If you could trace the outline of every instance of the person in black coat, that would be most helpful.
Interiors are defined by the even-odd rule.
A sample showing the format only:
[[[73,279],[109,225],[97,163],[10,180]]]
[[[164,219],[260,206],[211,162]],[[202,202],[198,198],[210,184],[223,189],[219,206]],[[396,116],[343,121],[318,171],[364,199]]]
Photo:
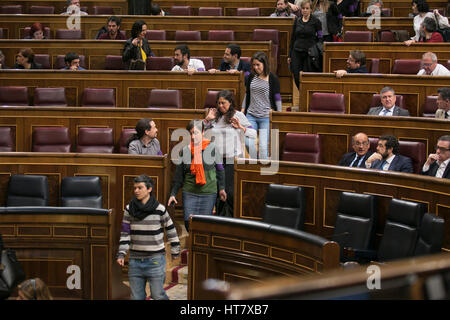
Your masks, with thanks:
[[[354,151],[343,155],[338,164],[338,165],[343,166],[366,168],[365,161],[371,156],[373,152],[369,150],[370,148],[370,144],[368,136],[363,132],[355,134],[352,138],[352,147]]]
[[[450,135],[444,135],[439,138],[436,147],[436,153],[429,155],[427,160],[423,166],[421,174],[435,177],[440,178],[445,178],[450,179]]]
[[[25,48],[20,50],[16,58],[16,63],[13,68],[16,69],[42,69],[42,65],[34,62],[34,53],[31,48]]]
[[[333,36],[337,36],[342,30],[342,16],[339,11],[337,7],[336,3],[328,0],[318,0],[316,5],[314,9],[313,15],[321,21],[322,25],[323,41],[333,42]]]
[[[141,20],[137,20],[133,25],[131,31],[131,37],[125,43],[122,56],[123,61],[127,64],[127,67],[129,70],[131,61],[139,59],[145,63],[147,57],[154,56],[154,55],[146,38],[145,37],[147,26],[145,22]]]

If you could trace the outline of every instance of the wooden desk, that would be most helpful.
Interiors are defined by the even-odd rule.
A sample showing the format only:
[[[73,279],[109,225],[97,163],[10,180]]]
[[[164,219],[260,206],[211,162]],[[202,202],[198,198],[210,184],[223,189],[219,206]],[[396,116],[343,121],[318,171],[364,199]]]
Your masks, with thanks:
[[[380,17],[380,29],[375,28],[378,26],[372,25],[375,22],[365,17],[343,17],[343,29],[344,33],[347,31],[373,31],[373,41],[377,41],[377,37],[378,31],[383,30],[407,30],[410,37],[414,36],[415,32],[413,26],[413,19],[408,17],[407,16],[401,17]]]
[[[411,1],[409,0],[383,0],[383,8],[391,8],[391,17],[407,17],[411,12],[412,14]],[[429,6],[430,10],[438,8],[446,8],[448,4],[448,1],[430,0],[426,2],[430,5]],[[365,12],[368,6],[369,6],[370,0],[361,0],[361,13]]]
[[[272,277],[283,275],[292,279],[293,275],[322,273],[339,267],[339,245],[335,242],[303,232],[268,224],[245,220],[211,216],[191,216],[190,223],[189,268],[188,299],[212,299],[211,295],[202,295],[202,285],[204,280],[212,278],[234,283],[244,283],[248,284],[266,282]]]
[[[13,213],[3,212],[5,208],[0,208],[0,233],[3,237],[5,247],[14,249],[18,259],[24,269],[27,279],[38,277],[42,279],[48,286],[52,295],[56,299],[81,299],[88,300],[129,299],[129,288],[122,283],[122,277],[120,267],[116,262],[114,249],[116,245],[113,238],[113,211],[104,209],[74,208],[72,213],[66,213],[68,208],[40,207],[36,213],[27,206],[26,210],[20,209]],[[76,284],[69,277],[78,275],[80,279],[80,288],[68,288],[67,283]],[[79,267],[78,271],[68,268],[71,266]],[[87,213],[95,211],[100,213]]]
[[[450,180],[405,173],[356,168],[342,167],[325,164],[300,163],[280,161],[266,165],[242,163],[243,159],[239,159],[235,163],[234,186],[234,217],[261,221],[265,196],[267,188],[270,183],[293,185],[304,187],[306,192],[306,204],[305,231],[327,238],[332,236],[335,223],[337,207],[341,191],[346,191],[376,195],[379,199],[379,211],[376,232],[376,249],[384,230],[390,199],[394,198],[419,202],[426,206],[426,212],[434,213],[445,220],[445,232],[443,250],[450,251],[450,186]],[[261,167],[267,168],[265,175],[261,174]],[[341,156],[336,153],[336,161]]]
[[[430,51],[435,53],[438,58],[438,62],[445,65],[450,58],[450,45],[447,43],[425,43],[415,44],[408,47],[402,43],[386,43],[380,42],[364,43],[338,42],[330,43],[328,42],[324,44],[323,67],[323,72],[332,72],[339,69],[346,69],[346,60],[351,50],[360,50],[364,52],[369,63],[370,68],[370,58],[376,58],[380,59],[380,68],[379,73],[391,73],[393,65],[395,59],[421,59],[424,53]]]
[[[309,106],[311,99],[311,95],[315,92],[320,92],[343,93],[345,98],[346,112],[354,114],[367,114],[371,103],[372,95],[380,92],[383,87],[388,86],[393,88],[398,95],[403,95],[405,101],[406,107],[409,111],[411,116],[416,116],[421,117],[423,113],[423,108],[427,96],[436,95],[438,88],[450,86],[450,77],[385,74],[384,75],[374,74],[348,74],[341,78],[336,78],[335,73],[301,73],[300,80],[301,85],[299,99],[300,111],[309,111]]]
[[[203,109],[207,91],[229,89],[235,94],[236,102],[239,106],[245,95],[244,73],[233,74],[226,72],[211,74],[207,72],[197,72],[191,76],[184,72],[156,71],[112,71],[102,70],[94,71],[90,70],[73,72],[66,70],[0,70],[0,86],[25,86],[29,88],[30,103],[33,104],[34,87],[64,87],[66,91],[66,98],[70,106],[82,106],[82,93],[85,88],[111,88],[115,89],[116,107],[127,108],[147,108],[151,89],[176,89],[181,91],[183,108]]]

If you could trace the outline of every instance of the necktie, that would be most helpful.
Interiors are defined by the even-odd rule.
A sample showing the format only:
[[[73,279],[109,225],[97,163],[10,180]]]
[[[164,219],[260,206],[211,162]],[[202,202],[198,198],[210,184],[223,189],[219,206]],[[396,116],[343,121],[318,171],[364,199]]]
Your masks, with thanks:
[[[445,118],[449,118],[448,114],[449,113],[445,112]]]
[[[358,165],[362,157],[363,156],[357,156],[356,160],[354,161],[351,167],[358,167]]]
[[[386,115],[389,111],[387,109],[383,109],[382,112],[383,114],[381,115],[385,116],[386,116]]]
[[[387,161],[383,160],[378,168],[378,169],[383,170],[383,168],[386,163],[386,162]]]

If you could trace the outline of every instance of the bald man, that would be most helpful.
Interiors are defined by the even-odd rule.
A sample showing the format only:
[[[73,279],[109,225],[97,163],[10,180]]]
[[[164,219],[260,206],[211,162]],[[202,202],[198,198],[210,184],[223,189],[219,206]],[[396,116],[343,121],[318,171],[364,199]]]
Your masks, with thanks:
[[[357,167],[362,168],[366,168],[365,161],[371,156],[373,152],[369,150],[370,146],[369,138],[366,134],[361,132],[356,134],[352,138],[352,147],[354,152],[347,153],[343,155],[338,164],[338,165],[343,166]]]

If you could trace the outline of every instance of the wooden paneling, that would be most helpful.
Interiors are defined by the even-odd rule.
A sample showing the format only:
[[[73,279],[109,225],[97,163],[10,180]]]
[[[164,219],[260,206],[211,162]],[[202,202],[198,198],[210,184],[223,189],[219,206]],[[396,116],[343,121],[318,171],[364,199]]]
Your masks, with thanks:
[[[447,231],[450,225],[448,210],[441,210],[450,206],[450,200],[448,196],[450,192],[450,181],[446,179],[440,179],[432,177],[388,171],[342,167],[332,165],[289,162],[271,162],[269,170],[274,174],[261,175],[261,167],[269,167],[256,164],[249,164],[235,163],[234,217],[261,220],[263,211],[259,211],[259,216],[248,216],[247,212],[254,204],[254,200],[246,196],[255,190],[249,188],[249,181],[261,185],[273,183],[303,186],[309,188],[313,187],[314,193],[313,201],[307,201],[307,207],[312,207],[314,211],[315,224],[305,223],[305,231],[328,238],[333,234],[337,205],[341,191],[350,191],[375,195],[380,198],[380,202],[376,232],[378,241],[383,233],[389,201],[392,198],[421,202],[427,204],[429,212],[436,214],[445,219],[445,227]],[[450,250],[450,243],[447,235],[442,248],[446,251]],[[341,154],[336,153],[336,163]]]
[[[413,24],[413,19],[406,16],[402,17],[381,17],[379,21],[380,25],[372,25],[374,22],[374,20],[363,17],[343,17],[343,29],[344,33],[347,31],[372,31],[373,35],[373,41],[377,41],[377,35],[378,31],[383,30],[407,30],[410,36],[411,37],[415,35]],[[399,43],[403,45],[403,43]]]
[[[156,71],[91,71],[91,70],[72,72],[65,70],[0,70],[0,86],[28,86],[30,104],[33,104],[34,87],[66,87],[66,95],[69,106],[82,106],[82,95],[84,88],[113,88],[115,92],[116,107],[127,108],[133,107],[138,108],[147,108],[151,89],[176,89],[181,91],[183,108],[203,110],[204,103],[207,91],[227,89],[234,92],[238,106],[243,99],[245,94],[244,74],[223,72],[211,75],[207,72],[197,72],[191,76],[184,72]]]
[[[412,11],[412,6],[410,0],[383,0],[383,8],[391,8],[391,17],[407,17]],[[448,1],[428,0],[427,2],[429,6],[430,10],[440,8],[446,8],[448,4]],[[365,12],[368,6],[369,6],[370,0],[361,0],[361,12]],[[447,11],[447,15],[449,14]]]
[[[397,95],[403,95],[406,106],[411,116],[416,116],[421,117],[423,113],[423,108],[427,96],[436,95],[438,88],[450,86],[450,77],[438,76],[399,75],[389,74],[385,75],[367,74],[349,74],[341,78],[336,78],[335,73],[301,73],[301,85],[298,104],[299,102],[300,111],[308,112],[312,94],[315,92],[344,93],[346,112],[353,114],[366,114],[369,110],[373,94],[379,94],[382,88],[386,86],[392,87],[395,91]]]

